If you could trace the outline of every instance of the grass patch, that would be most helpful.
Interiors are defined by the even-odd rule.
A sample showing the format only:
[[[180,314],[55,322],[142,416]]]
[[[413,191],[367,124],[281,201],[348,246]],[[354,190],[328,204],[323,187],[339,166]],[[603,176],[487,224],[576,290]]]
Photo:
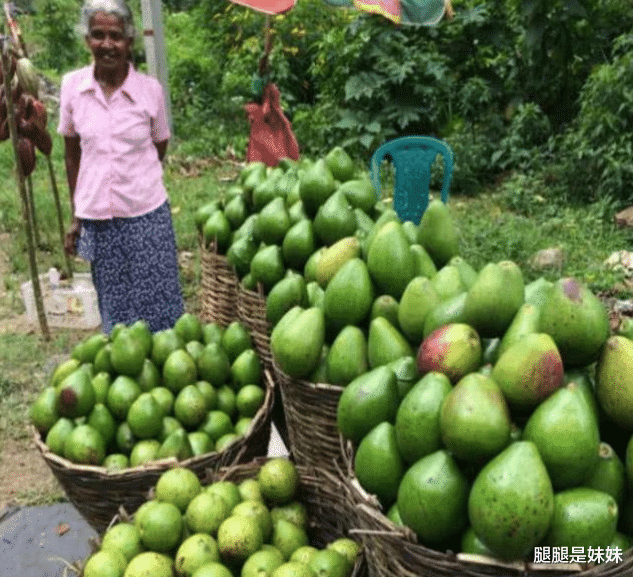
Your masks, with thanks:
[[[53,332],[53,338],[47,342],[37,333],[24,334],[10,333],[0,335],[0,438],[6,436],[13,439],[23,439],[29,436],[28,423],[28,411],[30,406],[40,392],[48,385],[50,377],[58,359],[69,355],[74,345],[88,335],[86,331],[61,331],[57,333]]]
[[[503,197],[499,194],[491,193],[472,198],[454,197],[451,202],[451,211],[461,233],[461,255],[478,269],[488,262],[497,262],[503,260],[513,260],[522,268],[525,281],[529,282],[541,276],[551,281],[563,276],[573,276],[585,283],[594,291],[604,291],[623,281],[623,273],[606,270],[603,265],[604,260],[614,251],[627,250],[633,242],[633,230],[624,228],[617,229],[610,214],[606,214],[602,203],[587,205],[560,207],[543,207],[542,211],[529,215],[508,209]],[[539,250],[555,247],[563,249],[565,258],[561,269],[534,269],[529,262],[530,258]]]
[[[194,216],[197,209],[204,204],[218,197],[228,186],[232,178],[237,177],[237,171],[230,166],[211,161],[197,164],[176,156],[165,167],[164,178],[171,205],[174,227],[179,249],[191,251],[196,250],[198,246],[198,235],[194,221]]]
[[[10,388],[9,394],[4,397],[0,406],[0,410],[3,414],[0,418],[0,438],[7,437],[16,440],[26,439],[30,437],[30,433],[28,428],[29,418],[29,407],[34,402],[37,397],[37,391],[13,385]]]

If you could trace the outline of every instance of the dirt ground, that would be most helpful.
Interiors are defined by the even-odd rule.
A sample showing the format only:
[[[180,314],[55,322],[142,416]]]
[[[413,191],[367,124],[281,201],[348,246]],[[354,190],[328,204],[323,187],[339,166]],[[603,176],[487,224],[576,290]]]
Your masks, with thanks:
[[[22,440],[4,439],[2,443],[2,456],[0,460],[0,513],[8,506],[17,504],[21,501],[33,499],[40,495],[57,495],[62,496],[62,490],[32,441]]]
[[[41,457],[33,441],[29,438],[22,439],[0,438],[0,512],[6,506],[14,503],[18,495],[33,492],[51,494],[60,493],[61,489],[58,485],[56,480]],[[28,323],[25,314],[17,314],[12,305],[12,297],[6,289],[5,283],[1,282],[5,275],[10,269],[7,255],[0,249],[0,334],[11,333],[22,333],[26,334],[37,329]],[[8,234],[0,234],[0,247],[11,240]]]

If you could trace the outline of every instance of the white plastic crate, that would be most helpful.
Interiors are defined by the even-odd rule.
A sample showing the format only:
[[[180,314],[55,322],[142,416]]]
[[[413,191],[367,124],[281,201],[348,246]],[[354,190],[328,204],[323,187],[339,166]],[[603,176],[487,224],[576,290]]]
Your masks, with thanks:
[[[59,272],[54,268],[39,276],[41,290],[47,322],[50,327],[81,329],[93,329],[99,327],[101,320],[98,307],[97,294],[92,282],[90,273],[73,273],[72,282],[65,280],[59,280]],[[25,306],[28,322],[33,325],[39,324],[38,316],[33,293],[32,280],[21,284],[22,298]]]

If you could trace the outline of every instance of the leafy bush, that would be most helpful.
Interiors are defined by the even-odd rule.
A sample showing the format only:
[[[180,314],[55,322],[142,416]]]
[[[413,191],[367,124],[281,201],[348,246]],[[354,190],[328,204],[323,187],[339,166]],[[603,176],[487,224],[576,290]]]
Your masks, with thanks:
[[[559,176],[569,191],[569,200],[593,201],[607,197],[629,205],[633,200],[633,123],[633,55],[633,43],[627,35],[616,41],[615,51],[616,55],[611,62],[596,67],[583,87],[580,97],[580,111],[572,126],[562,137],[556,140],[557,165]]]
[[[32,40],[36,50],[28,54],[39,69],[49,69],[61,72],[85,63],[89,62],[89,54],[75,30],[75,26],[78,21],[81,4],[76,0],[39,0],[36,5],[36,10],[31,17],[28,32],[25,38]]]
[[[170,31],[167,37],[167,57],[169,65],[169,83],[172,102],[172,113],[175,135],[179,140],[186,142],[184,154],[207,155],[212,151],[226,147],[226,136],[223,123],[216,118],[219,105],[225,93],[221,90],[222,78],[222,68],[220,62],[208,48],[205,37],[197,32],[200,24],[195,12],[179,12],[166,15],[165,28]]]
[[[571,121],[578,112],[578,94],[593,67],[611,58],[614,39],[625,32],[629,32],[633,23],[633,15],[625,0],[513,0],[517,7],[521,31],[517,39],[518,48],[524,56],[521,77],[525,95],[539,104],[557,129]]]
[[[445,136],[444,140],[451,146],[454,156],[453,175],[451,185],[451,193],[473,195],[479,193],[484,186],[492,182],[494,175],[490,161],[503,126],[502,121],[497,115],[476,124],[456,123],[450,135]],[[442,176],[440,170],[434,170],[432,182],[435,187],[440,186]]]
[[[551,126],[548,118],[536,103],[520,103],[512,115],[506,134],[501,139],[498,146],[491,157],[491,163],[501,171],[511,169],[527,169],[539,158],[539,149],[548,139],[551,133]]]
[[[270,18],[273,39],[266,79],[275,82],[303,153],[319,155],[341,144],[357,159],[365,163],[384,140],[410,134],[428,134],[447,140],[456,154],[452,191],[473,194],[510,171],[533,172],[536,179],[550,187],[568,188],[572,197],[589,200],[608,191],[621,199],[632,172],[626,156],[632,145],[627,95],[631,42],[613,40],[633,25],[633,14],[625,0],[454,0],[455,18],[433,27],[397,26],[385,18],[360,11],[330,8],[325,2],[298,2],[290,12]],[[250,131],[243,105],[257,98],[258,67],[266,39],[265,17],[249,8],[215,0],[165,0],[163,8],[174,131],[178,143],[187,155],[220,155],[230,147],[239,155],[245,154]],[[89,55],[73,31],[81,0],[39,0],[35,14],[30,17],[28,31],[35,38],[34,62],[42,69],[65,71],[88,61]],[[140,20],[140,0],[130,0],[138,24]],[[143,58],[141,42],[137,44],[140,62]],[[567,126],[578,113],[578,120],[565,132]]]
[[[448,117],[447,105],[453,82],[447,58],[430,45],[424,49],[420,50],[420,30],[406,29],[394,29],[392,25],[383,19],[370,21],[366,18],[361,18],[347,26],[348,47],[342,54],[331,47],[327,48],[328,54],[336,53],[342,68],[350,67],[344,82],[338,85],[339,79],[321,79],[322,84],[331,86],[326,93],[337,99],[340,110],[340,120],[329,129],[335,139],[360,154],[374,149],[386,139],[397,135],[414,134],[433,134]],[[356,51],[356,60],[347,60]]]

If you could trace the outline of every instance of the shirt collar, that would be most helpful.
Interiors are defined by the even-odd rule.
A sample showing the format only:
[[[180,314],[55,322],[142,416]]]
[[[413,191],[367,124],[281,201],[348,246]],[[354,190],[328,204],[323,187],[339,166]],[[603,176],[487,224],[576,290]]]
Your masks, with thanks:
[[[139,73],[135,70],[134,66],[130,63],[127,76],[120,88],[122,92],[126,94],[132,101],[137,101],[140,97],[142,89],[139,80]],[[94,63],[87,68],[87,73],[79,84],[78,88],[80,92],[91,91],[96,91],[99,87],[94,75]]]

